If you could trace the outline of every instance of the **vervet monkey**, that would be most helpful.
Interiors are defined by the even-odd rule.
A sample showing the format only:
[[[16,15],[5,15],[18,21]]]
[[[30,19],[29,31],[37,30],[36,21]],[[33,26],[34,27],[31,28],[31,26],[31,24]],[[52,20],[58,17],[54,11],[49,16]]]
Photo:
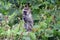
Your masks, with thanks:
[[[22,11],[23,13],[23,19],[25,23],[24,22],[24,27],[25,27],[27,31],[31,31],[32,30],[33,22],[31,11],[31,9],[30,9],[28,4],[26,4],[23,9]]]

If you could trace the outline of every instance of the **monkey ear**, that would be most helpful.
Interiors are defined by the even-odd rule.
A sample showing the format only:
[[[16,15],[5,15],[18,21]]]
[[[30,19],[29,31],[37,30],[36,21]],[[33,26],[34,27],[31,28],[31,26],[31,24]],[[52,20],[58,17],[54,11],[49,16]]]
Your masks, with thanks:
[[[29,7],[31,7],[31,3],[27,3]]]
[[[31,3],[30,4],[29,2],[25,4],[29,6],[27,7],[31,7]]]
[[[31,3],[22,3],[23,7],[22,5],[23,8],[26,4],[28,7],[31,7]]]

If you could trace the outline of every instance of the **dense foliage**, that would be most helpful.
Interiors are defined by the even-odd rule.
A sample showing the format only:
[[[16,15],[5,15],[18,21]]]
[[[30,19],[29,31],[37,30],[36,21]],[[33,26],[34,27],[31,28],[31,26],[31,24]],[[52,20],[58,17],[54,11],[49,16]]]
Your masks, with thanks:
[[[2,23],[0,26],[0,40],[60,40],[60,0],[0,0],[0,13],[4,14],[3,15],[3,20],[1,21]],[[22,11],[23,7],[25,4],[26,3],[30,3],[30,6],[32,7],[30,7],[32,11],[33,18],[34,22],[34,25],[31,32],[28,33],[28,31],[27,33],[25,28],[24,30],[24,21],[22,19]]]

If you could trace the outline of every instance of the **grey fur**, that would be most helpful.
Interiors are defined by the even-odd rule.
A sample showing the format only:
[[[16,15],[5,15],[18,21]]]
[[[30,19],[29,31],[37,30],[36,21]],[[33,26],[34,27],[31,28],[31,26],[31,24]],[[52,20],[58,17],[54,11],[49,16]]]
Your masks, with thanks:
[[[24,26],[27,31],[31,31],[33,26],[33,21],[31,11],[30,9],[27,10],[23,9],[23,19],[25,23],[24,24]],[[26,14],[28,15],[24,15],[24,11],[28,12]],[[26,20],[24,20],[25,17]],[[25,22],[25,21],[26,21],[27,22]]]

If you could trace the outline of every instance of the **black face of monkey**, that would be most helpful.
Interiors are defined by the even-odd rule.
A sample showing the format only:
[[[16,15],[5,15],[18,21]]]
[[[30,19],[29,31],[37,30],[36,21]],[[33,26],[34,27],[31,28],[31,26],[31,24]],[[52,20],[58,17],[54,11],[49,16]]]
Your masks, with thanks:
[[[27,15],[27,12],[26,11],[22,12],[25,14],[23,15]]]

